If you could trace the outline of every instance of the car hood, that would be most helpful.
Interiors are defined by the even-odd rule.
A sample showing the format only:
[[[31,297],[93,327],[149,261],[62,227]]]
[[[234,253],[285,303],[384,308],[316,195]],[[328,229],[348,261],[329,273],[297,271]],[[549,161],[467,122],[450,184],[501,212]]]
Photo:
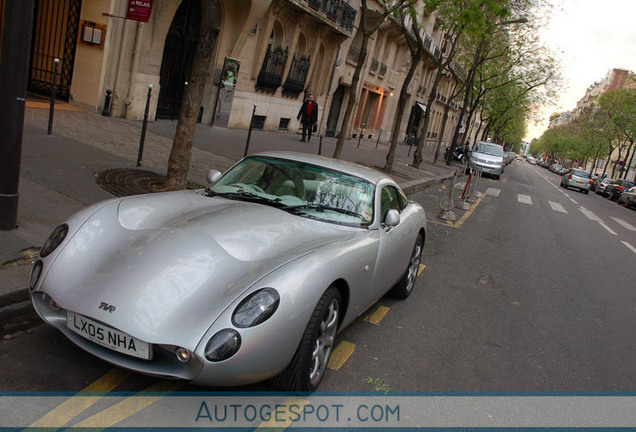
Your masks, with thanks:
[[[267,274],[285,264],[326,244],[349,239],[362,234],[363,230],[310,220],[264,205],[220,198],[210,198],[196,192],[179,192],[135,197],[112,202],[95,212],[71,237],[56,257],[53,265],[43,279],[43,290],[50,294],[61,307],[96,319],[148,342],[178,345],[193,349],[213,321],[246,289]],[[102,301],[117,308],[112,313],[98,308]]]

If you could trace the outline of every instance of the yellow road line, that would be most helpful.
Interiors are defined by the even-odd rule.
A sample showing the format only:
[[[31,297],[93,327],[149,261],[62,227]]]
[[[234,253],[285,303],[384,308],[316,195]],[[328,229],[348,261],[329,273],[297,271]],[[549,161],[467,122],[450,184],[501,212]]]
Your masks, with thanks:
[[[164,397],[164,395],[148,396],[143,395],[144,392],[172,392],[182,387],[185,383],[178,381],[162,381],[148,387],[135,395],[131,396],[116,404],[80,422],[72,427],[93,427],[106,428],[111,427],[131,416],[141,411]]]
[[[420,264],[418,271],[418,276],[426,269],[426,265],[422,264]]]
[[[274,411],[271,419],[262,423],[258,426],[256,430],[261,430],[265,429],[269,432],[279,431],[283,431],[292,424],[294,418],[298,417],[298,412],[302,410],[302,408],[310,403],[308,400],[297,398],[290,398],[281,403],[282,409]],[[291,412],[289,408],[294,405],[295,411]],[[283,419],[277,421],[276,418]]]
[[[89,385],[79,392],[79,394],[72,397],[65,401],[57,407],[35,422],[29,427],[46,427],[59,428],[64,426],[71,420],[101,399],[104,395],[96,396],[82,396],[81,393],[93,392],[106,393],[113,390],[129,378],[131,373],[117,368],[111,370],[100,378]]]
[[[375,325],[379,325],[382,320],[386,314],[387,314],[390,309],[390,308],[383,306],[379,306],[375,311],[374,313],[364,319],[364,322],[368,322]]]
[[[340,369],[354,352],[355,350],[355,344],[345,341],[341,341],[338,345],[333,351],[330,358],[329,362],[327,366],[328,368],[336,371]]]

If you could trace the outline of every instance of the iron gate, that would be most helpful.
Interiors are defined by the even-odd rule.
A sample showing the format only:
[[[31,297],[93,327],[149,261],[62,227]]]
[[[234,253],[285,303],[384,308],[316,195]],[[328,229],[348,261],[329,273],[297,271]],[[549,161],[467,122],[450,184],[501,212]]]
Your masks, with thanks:
[[[49,95],[51,91],[51,83],[54,67],[54,59],[59,57],[58,78],[58,97],[69,100],[71,84],[81,8],[81,0],[64,0],[60,1],[36,0],[34,17],[28,89],[33,92]]]
[[[160,73],[160,92],[156,114],[157,118],[166,118],[175,119],[179,117],[185,88],[185,83],[190,75],[200,31],[200,1],[186,0],[181,3],[174,17],[166,38]]]

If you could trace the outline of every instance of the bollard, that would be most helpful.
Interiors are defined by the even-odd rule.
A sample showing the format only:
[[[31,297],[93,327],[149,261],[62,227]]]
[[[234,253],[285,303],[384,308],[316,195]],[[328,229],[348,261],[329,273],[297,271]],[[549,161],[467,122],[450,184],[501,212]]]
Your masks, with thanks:
[[[440,207],[441,211],[437,218],[441,218],[440,219],[452,222],[452,221],[456,221],[457,218],[454,212],[451,211],[453,204],[453,195],[458,175],[457,169],[455,170],[449,190],[448,198],[440,197]]]
[[[360,142],[364,131],[365,125],[366,124],[362,123],[358,139],[357,148],[361,147],[360,146]]]
[[[250,124],[248,131],[248,134],[244,151],[244,153],[243,157],[247,157],[250,142],[253,125],[254,118],[255,114],[255,111],[257,107],[257,104],[255,103],[253,108],[253,112],[251,117]]]
[[[58,66],[60,61],[59,58],[54,58],[54,68],[52,81],[51,86],[51,93],[50,104],[48,125],[47,134],[50,135],[52,134],[53,122],[55,102],[56,101],[57,85],[56,83],[57,79]]]
[[[109,89],[107,89],[104,103],[104,107],[102,112],[102,116],[109,117],[110,115],[110,108],[112,96],[112,91]]]
[[[151,83],[148,87],[147,99],[145,109],[140,140],[138,155],[136,166],[140,168],[142,158],[145,138],[147,126],[148,117],[151,94],[153,86]]]
[[[380,129],[378,136],[378,140],[377,138],[375,149],[379,148],[378,147],[379,142],[381,137],[382,129]]]
[[[319,139],[319,144],[318,155],[321,155],[322,147],[322,141],[323,137],[321,135]]]

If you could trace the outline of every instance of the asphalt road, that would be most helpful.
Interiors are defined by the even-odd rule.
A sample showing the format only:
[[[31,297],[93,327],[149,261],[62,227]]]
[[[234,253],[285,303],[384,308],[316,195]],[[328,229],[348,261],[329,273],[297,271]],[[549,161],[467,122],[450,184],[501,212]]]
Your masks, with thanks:
[[[528,392],[620,392],[636,390],[636,344],[636,294],[634,276],[636,252],[636,213],[596,195],[559,189],[557,176],[539,167],[516,161],[499,181],[481,179],[479,190],[486,193],[470,211],[455,210],[460,221],[449,225],[437,218],[439,197],[448,191],[436,186],[413,197],[426,208],[430,223],[423,258],[424,267],[414,293],[405,302],[385,297],[339,336],[338,360],[321,383],[320,391]],[[40,325],[0,343],[0,391],[76,391],[105,384],[104,375],[113,373],[113,367],[84,353],[50,327]],[[107,380],[110,390],[133,391],[157,387],[157,379],[129,373],[119,373]],[[232,391],[272,390],[266,383]],[[176,385],[187,391],[208,391],[202,388]]]

